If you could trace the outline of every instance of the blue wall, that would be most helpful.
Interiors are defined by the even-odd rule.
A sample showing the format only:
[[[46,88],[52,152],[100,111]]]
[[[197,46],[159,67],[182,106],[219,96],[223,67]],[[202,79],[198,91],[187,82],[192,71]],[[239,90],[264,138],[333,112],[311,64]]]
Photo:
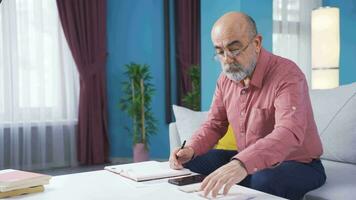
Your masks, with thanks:
[[[151,138],[150,152],[150,156],[154,158],[168,158],[169,152],[168,127],[165,121],[165,112],[164,107],[165,103],[164,60],[164,24],[163,1],[155,0],[128,0],[122,1],[112,0],[108,0],[108,14],[107,18],[108,44],[108,48],[109,54],[107,68],[108,105],[109,113],[109,123],[110,157],[132,157],[132,136],[127,133],[124,129],[124,125],[130,125],[130,122],[126,114],[119,110],[117,106],[119,100],[121,96],[121,82],[126,77],[123,77],[124,65],[131,62],[150,65],[151,72],[156,90],[156,94],[153,99],[153,106],[154,113],[159,122],[159,130],[157,135]]]
[[[354,82],[356,82],[356,22],[356,1],[352,0],[345,0],[341,1],[337,0],[324,0],[323,5],[324,6],[338,7],[340,10],[340,70],[340,84],[342,85]]]
[[[217,1],[201,0],[201,51],[202,78],[201,76],[202,84],[202,110],[208,110],[210,106],[212,98],[215,88],[217,79],[221,71],[220,64],[213,60],[214,50],[210,36],[211,29],[215,21],[223,14],[230,11],[239,11],[244,12],[254,18],[256,22],[258,31],[263,37],[263,47],[270,51],[272,50],[272,0],[221,0]]]

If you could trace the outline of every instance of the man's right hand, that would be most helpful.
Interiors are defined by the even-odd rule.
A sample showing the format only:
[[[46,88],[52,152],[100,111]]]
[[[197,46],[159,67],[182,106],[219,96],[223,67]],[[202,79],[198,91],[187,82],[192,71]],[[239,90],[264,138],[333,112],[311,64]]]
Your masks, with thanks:
[[[193,148],[189,147],[185,147],[182,149],[178,147],[179,148],[174,149],[170,156],[169,160],[170,164],[170,167],[173,169],[181,169],[184,167],[182,166],[185,162],[186,163],[191,160],[194,154],[194,152]]]

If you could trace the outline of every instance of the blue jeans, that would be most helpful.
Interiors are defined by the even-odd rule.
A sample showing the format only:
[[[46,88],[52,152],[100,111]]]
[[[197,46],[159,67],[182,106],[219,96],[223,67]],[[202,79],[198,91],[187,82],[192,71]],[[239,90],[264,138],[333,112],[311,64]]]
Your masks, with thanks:
[[[302,163],[294,161],[285,161],[273,168],[264,169],[246,177],[246,178],[238,184],[247,187],[281,197],[294,200],[300,200],[308,192],[321,186],[325,183],[326,177],[323,165],[319,159],[316,159],[309,163]],[[214,149],[203,155],[198,156],[184,165],[187,168],[194,172],[206,175],[211,173],[223,165],[229,162],[232,157],[237,154],[237,151],[225,150],[218,150]]]

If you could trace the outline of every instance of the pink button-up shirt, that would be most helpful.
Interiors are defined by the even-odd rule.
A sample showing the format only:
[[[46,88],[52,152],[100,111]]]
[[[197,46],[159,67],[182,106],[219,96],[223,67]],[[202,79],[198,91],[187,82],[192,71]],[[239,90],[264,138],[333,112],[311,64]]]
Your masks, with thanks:
[[[248,87],[244,87],[243,84],[234,82],[228,79],[225,75],[221,74],[218,80],[214,96],[207,120],[193,136],[187,145],[193,148],[197,156],[205,153],[214,146],[221,137],[226,133],[229,122],[234,132],[239,152],[235,157],[241,161],[245,166],[248,173],[251,174],[259,170],[274,166],[283,161],[292,160],[303,162],[309,162],[315,158],[319,158],[322,153],[322,147],[320,139],[314,119],[305,76],[295,63],[287,59],[272,54],[263,49],[260,53],[256,67]]]

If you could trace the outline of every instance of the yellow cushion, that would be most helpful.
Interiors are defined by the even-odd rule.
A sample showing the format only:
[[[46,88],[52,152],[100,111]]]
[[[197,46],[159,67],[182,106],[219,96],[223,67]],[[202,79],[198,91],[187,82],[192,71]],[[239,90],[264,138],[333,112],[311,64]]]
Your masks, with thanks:
[[[215,147],[216,149],[233,150],[237,150],[237,147],[234,134],[232,128],[230,124],[226,133],[223,138],[221,138],[218,142],[218,143]]]

